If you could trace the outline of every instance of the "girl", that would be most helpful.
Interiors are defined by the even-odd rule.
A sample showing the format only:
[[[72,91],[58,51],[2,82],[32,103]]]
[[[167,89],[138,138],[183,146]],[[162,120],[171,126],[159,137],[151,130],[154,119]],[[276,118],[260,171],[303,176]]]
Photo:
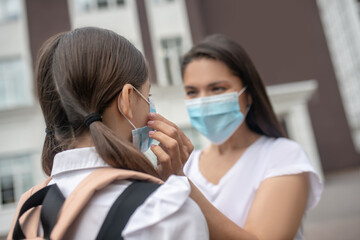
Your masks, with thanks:
[[[161,146],[152,147],[158,151],[172,151],[171,163],[161,158],[159,170],[155,170],[151,163],[140,151],[145,151],[152,145],[148,134],[158,136],[160,132],[155,134],[146,125],[149,117],[155,117],[149,113],[153,105],[149,97],[150,85],[148,78],[148,70],[143,56],[128,40],[109,30],[87,27],[56,35],[48,40],[41,48],[36,66],[37,92],[47,128],[47,132],[42,155],[42,165],[46,174],[52,177],[50,184],[56,183],[64,196],[69,197],[74,189],[89,175],[100,168],[113,168],[136,171],[131,173],[138,178],[161,183],[160,177],[166,181],[154,192],[145,201],[133,214],[122,233],[123,239],[208,239],[208,232],[205,219],[197,205],[189,198],[190,186],[185,177],[169,176],[173,172],[181,174],[183,161],[188,157],[188,149],[193,150],[190,142],[180,131],[175,138],[170,140],[165,136],[166,141],[161,141]],[[84,209],[67,231],[63,239],[95,239],[110,207],[118,196],[128,187],[132,180],[125,179],[115,182],[95,193]]]

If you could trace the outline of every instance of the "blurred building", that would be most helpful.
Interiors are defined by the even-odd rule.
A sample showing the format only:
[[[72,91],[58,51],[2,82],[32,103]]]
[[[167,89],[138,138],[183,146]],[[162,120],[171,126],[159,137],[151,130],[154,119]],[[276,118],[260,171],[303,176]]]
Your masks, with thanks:
[[[339,1],[333,0],[318,0],[319,7],[321,8],[320,14],[323,24],[326,37],[335,73],[343,103],[344,108],[351,131],[353,141],[358,152],[360,152],[360,73],[360,23],[359,19],[360,11],[360,1],[348,0]]]
[[[7,233],[17,200],[25,190],[45,177],[41,169],[40,159],[45,127],[34,92],[33,67],[37,52],[43,42],[53,34],[84,26],[96,26],[110,29],[128,38],[147,58],[151,70],[152,92],[158,112],[178,124],[192,140],[196,148],[206,145],[207,141],[190,126],[183,100],[184,96],[179,64],[181,57],[193,44],[214,33],[227,34],[242,44],[253,60],[263,78],[277,114],[286,127],[289,137],[302,144],[319,173],[344,169],[360,165],[360,54],[359,2],[355,0],[302,0],[277,0],[273,1],[259,0],[244,1],[228,0],[87,0],[0,0],[0,236]]]

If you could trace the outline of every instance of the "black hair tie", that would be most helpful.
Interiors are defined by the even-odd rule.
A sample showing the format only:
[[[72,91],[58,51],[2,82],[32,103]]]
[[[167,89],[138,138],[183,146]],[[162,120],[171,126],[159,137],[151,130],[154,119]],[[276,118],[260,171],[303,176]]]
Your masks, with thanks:
[[[102,121],[102,118],[100,114],[98,113],[92,113],[88,115],[85,118],[85,124],[88,126],[90,126],[93,122],[98,121]]]
[[[47,128],[45,128],[45,133],[48,135],[53,135],[53,131],[51,129]]]

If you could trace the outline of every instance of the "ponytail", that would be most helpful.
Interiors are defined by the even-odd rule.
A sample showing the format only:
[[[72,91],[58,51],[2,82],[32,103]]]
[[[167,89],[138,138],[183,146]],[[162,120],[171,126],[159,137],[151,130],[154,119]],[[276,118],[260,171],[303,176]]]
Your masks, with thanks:
[[[62,124],[64,126],[69,124],[66,118],[65,109],[61,106],[61,102],[53,80],[53,75],[51,70],[54,52],[60,40],[64,33],[60,33],[52,37],[45,42],[39,52],[37,57],[37,61],[35,67],[35,81],[37,94],[40,105],[42,109],[47,130],[43,147],[42,156],[42,167],[44,172],[50,176],[53,163],[53,159],[56,154],[64,150],[58,139],[55,138],[55,133],[56,131],[55,126]]]
[[[96,150],[103,160],[107,163],[113,167],[117,168],[128,169],[147,173],[153,176],[160,178],[159,174],[158,174],[149,160],[131,143],[115,134],[114,132],[101,122],[98,121],[93,123],[89,127],[90,133],[94,143]]]

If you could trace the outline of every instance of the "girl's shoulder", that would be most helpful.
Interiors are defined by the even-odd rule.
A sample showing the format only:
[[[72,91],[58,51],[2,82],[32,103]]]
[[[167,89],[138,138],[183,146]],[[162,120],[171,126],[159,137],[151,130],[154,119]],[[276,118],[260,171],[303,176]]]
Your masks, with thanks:
[[[188,174],[191,172],[189,171],[197,170],[198,166],[199,159],[201,154],[203,151],[203,149],[198,149],[200,150],[194,150],[190,155],[186,163],[185,164],[183,169],[185,174],[188,176]]]
[[[179,226],[179,228],[185,228],[185,226],[195,225],[198,230],[199,228],[201,234],[207,235],[207,230],[206,221],[199,207],[189,196],[191,191],[191,187],[188,179],[184,176],[177,176],[171,175],[168,180],[163,183],[154,193],[149,196],[146,200],[136,211],[123,231],[124,236],[130,236],[140,231],[144,231],[151,232],[152,237],[153,236],[162,229],[170,229],[174,230],[174,226]],[[189,229],[179,235],[193,234],[197,233],[195,229],[191,230]],[[184,236],[184,238],[180,237],[179,239],[186,239]],[[193,216],[190,219],[189,216]]]

